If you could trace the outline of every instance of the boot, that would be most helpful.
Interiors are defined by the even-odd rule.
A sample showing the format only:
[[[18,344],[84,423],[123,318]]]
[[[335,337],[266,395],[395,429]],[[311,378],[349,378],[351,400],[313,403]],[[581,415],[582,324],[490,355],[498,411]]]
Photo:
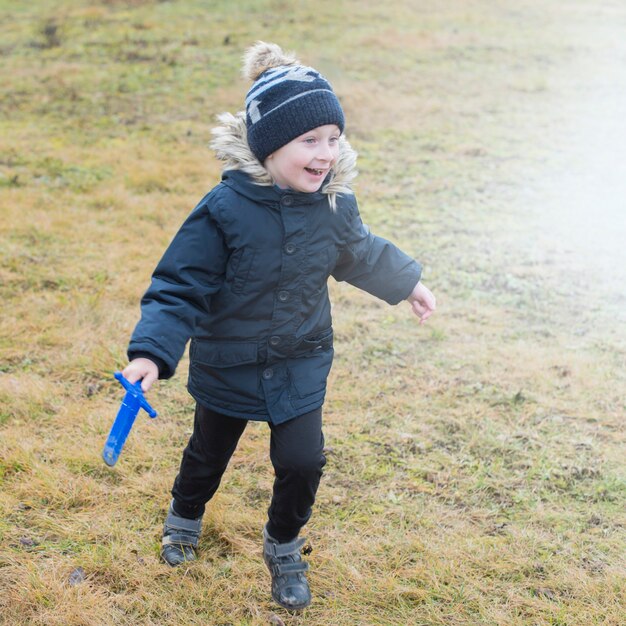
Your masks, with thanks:
[[[302,610],[311,603],[311,594],[305,573],[308,569],[308,564],[301,559],[300,548],[305,544],[305,539],[298,538],[286,543],[280,543],[271,537],[264,526],[263,533],[264,542],[263,546],[264,560],[270,572],[272,579],[272,598],[283,608],[291,610]]]
[[[196,560],[196,550],[201,529],[202,517],[194,519],[189,519],[178,516],[173,509],[173,500],[170,505],[163,530],[161,558],[169,565],[173,567],[183,563]]]

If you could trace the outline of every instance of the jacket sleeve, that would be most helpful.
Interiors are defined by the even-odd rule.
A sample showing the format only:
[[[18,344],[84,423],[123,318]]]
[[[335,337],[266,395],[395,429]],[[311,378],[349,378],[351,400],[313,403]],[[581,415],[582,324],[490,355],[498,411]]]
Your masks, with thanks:
[[[345,242],[332,275],[337,281],[345,281],[391,304],[396,304],[407,298],[420,279],[421,273],[421,266],[391,242],[383,238],[373,235],[362,221],[355,200],[349,211]]]
[[[138,356],[152,356],[159,367],[159,378],[168,378],[172,376],[183,353],[187,342],[192,335],[198,319],[208,314],[211,296],[219,290],[223,282],[228,253],[220,230],[205,204],[200,204],[192,212],[173,239],[157,266],[152,276],[151,284],[141,300],[141,318],[132,335],[128,350],[129,360]]]

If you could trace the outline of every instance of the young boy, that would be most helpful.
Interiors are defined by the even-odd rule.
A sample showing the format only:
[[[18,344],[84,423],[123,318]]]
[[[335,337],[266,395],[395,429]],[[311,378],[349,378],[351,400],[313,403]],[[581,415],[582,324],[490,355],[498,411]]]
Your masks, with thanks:
[[[214,149],[225,163],[222,181],[200,201],[177,233],[154,272],[152,282],[141,303],[142,314],[128,348],[130,362],[123,373],[131,383],[141,379],[146,392],[157,378],[171,378],[187,342],[191,338],[188,390],[196,402],[193,433],[184,452],[164,527],[162,558],[172,566],[195,559],[204,507],[214,494],[248,420],[268,421],[270,432],[270,456],[275,472],[273,495],[263,533],[263,556],[272,576],[272,596],[280,606],[297,611],[309,605],[311,596],[305,573],[308,567],[301,557],[299,532],[309,519],[325,461],[321,411],[333,355],[333,335],[327,285],[329,276],[348,282],[394,305],[407,298],[422,324],[435,310],[435,298],[420,281],[421,267],[391,243],[373,235],[361,221],[350,183],[354,175],[356,156],[343,136],[344,113],[329,83],[316,70],[302,65],[275,45],[258,42],[244,56],[244,74],[254,83],[247,94],[245,114],[219,116],[223,125],[215,130]]]

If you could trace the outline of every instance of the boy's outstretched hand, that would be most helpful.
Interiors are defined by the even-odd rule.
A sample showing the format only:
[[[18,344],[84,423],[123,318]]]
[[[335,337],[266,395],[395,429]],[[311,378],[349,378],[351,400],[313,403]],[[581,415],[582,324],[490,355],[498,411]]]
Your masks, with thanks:
[[[152,360],[141,357],[132,360],[122,372],[123,376],[132,384],[136,383],[138,380],[142,380],[141,385],[143,391],[147,393],[154,381],[158,379],[159,373],[158,367]]]
[[[414,313],[420,320],[420,324],[422,324],[433,314],[436,309],[436,299],[430,290],[419,281],[407,299],[411,306]]]

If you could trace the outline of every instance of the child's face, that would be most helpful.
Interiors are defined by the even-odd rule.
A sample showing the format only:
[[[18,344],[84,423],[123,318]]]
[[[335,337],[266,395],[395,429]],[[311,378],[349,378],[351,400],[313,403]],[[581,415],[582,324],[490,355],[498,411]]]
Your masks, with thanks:
[[[267,157],[264,165],[276,184],[282,188],[289,188],[299,192],[312,193],[318,191],[326,176],[338,157],[340,130],[336,125],[324,125],[311,130],[303,134],[282,147]]]

